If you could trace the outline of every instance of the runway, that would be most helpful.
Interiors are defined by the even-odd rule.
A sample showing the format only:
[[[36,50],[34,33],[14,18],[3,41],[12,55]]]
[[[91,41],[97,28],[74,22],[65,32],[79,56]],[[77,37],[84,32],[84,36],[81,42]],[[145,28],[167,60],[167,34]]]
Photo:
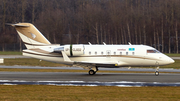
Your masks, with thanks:
[[[80,73],[76,72],[76,73],[71,72],[67,73],[63,72],[0,72],[0,84],[3,85],[24,85],[22,84],[31,85],[58,85],[79,86],[111,86],[132,87],[153,86],[180,86],[180,70],[178,69],[174,69],[168,68],[170,69],[164,69],[160,68],[159,70],[160,74],[159,76],[155,76],[154,73],[103,73],[97,72],[97,74],[92,76],[87,73]],[[52,67],[24,66],[0,66],[0,68],[10,68],[31,69],[63,69],[72,70],[70,69],[77,70],[83,70],[82,68],[74,67]],[[133,68],[129,70],[126,68],[99,68],[99,71],[103,70],[108,71],[142,71],[147,72],[145,71],[153,72],[156,70],[152,68]],[[0,57],[3,58],[27,58],[29,57],[19,56],[9,56],[5,55],[5,56],[1,55]],[[180,59],[180,57],[172,57],[175,59]],[[169,72],[167,73],[160,73],[162,72]]]
[[[83,68],[77,67],[47,67],[33,66],[17,66],[19,65],[13,66],[6,66],[0,65],[0,68],[5,68],[9,69],[7,68],[11,69],[9,68],[16,69],[14,68],[23,69],[57,69],[72,70],[84,70]],[[134,72],[136,71],[139,72],[137,71],[142,72],[155,72],[155,68],[133,68],[133,67],[130,69],[129,69],[126,67],[122,67],[120,68],[99,68],[99,71],[103,71],[101,70],[106,71],[134,71]],[[159,72],[166,72],[170,73],[172,72],[177,73],[175,72],[180,73],[180,69],[165,68],[161,68],[160,67]]]
[[[73,73],[53,72],[0,72],[0,84],[11,85],[19,85],[23,84],[36,85],[64,85],[83,86],[139,86],[137,87],[146,86],[180,86],[180,74],[164,74],[162,73],[158,76],[156,76],[152,73],[98,73],[95,75],[89,75],[86,73]]]

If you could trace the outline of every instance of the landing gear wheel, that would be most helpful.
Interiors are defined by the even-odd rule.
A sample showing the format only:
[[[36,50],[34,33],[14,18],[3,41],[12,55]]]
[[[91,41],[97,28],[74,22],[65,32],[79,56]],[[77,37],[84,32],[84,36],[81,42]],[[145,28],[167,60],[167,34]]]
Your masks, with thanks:
[[[89,75],[94,75],[96,72],[94,70],[90,70],[89,73]]]
[[[156,70],[155,75],[158,76],[159,74],[158,70],[157,72]]]

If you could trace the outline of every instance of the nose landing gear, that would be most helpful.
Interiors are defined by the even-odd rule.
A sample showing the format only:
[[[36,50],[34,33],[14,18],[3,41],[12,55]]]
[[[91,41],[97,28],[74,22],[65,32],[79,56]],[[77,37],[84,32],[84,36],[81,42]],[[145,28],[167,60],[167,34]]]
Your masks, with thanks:
[[[159,71],[159,67],[157,67],[155,73],[156,76],[160,75],[159,74],[158,69]]]

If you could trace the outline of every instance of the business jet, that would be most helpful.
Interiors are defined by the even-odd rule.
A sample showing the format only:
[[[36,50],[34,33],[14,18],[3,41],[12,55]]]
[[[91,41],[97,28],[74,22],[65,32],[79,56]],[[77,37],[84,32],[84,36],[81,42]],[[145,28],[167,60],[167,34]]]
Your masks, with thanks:
[[[175,62],[174,61],[174,60],[160,52],[154,48],[149,46],[143,45],[108,45],[104,43],[101,45],[92,45],[91,43],[87,44],[71,44],[65,45],[55,44],[51,44],[32,23],[18,23],[16,24],[8,24],[14,27],[24,43],[27,49],[23,50],[23,55],[35,58],[42,60],[58,63],[69,65],[77,66],[89,70],[89,75],[93,75],[97,72],[99,67],[115,68],[122,67],[143,67],[141,66],[150,67],[157,67],[155,71],[155,75],[158,76],[159,74],[158,69],[159,71],[159,66],[167,65]]]

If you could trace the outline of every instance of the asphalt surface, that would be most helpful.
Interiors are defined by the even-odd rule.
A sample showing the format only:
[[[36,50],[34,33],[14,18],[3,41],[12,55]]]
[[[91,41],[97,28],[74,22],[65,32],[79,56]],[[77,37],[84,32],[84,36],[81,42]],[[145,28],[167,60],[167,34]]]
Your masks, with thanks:
[[[180,86],[180,74],[164,74],[162,73],[158,76],[156,76],[152,73],[98,73],[95,75],[89,75],[86,73],[72,73],[54,72],[0,72],[0,84],[17,85],[25,84],[32,85],[64,85],[83,86],[129,86]]]
[[[87,81],[85,82],[89,81],[96,82],[96,81],[101,82],[115,82],[120,81],[137,82],[156,82],[171,83],[180,82],[180,74],[165,74],[161,73],[159,76],[155,76],[154,73],[134,73],[98,73],[94,75],[89,75],[86,73],[72,73],[54,72],[0,72],[0,80],[16,80],[33,81]]]
[[[0,68],[9,68],[9,69],[11,68],[16,69],[14,68],[25,69],[56,69],[71,70],[84,70],[83,68],[77,67],[47,67],[33,66],[17,66],[19,65],[15,66],[6,66],[0,65]],[[124,67],[120,68],[99,68],[99,71],[103,71],[101,70],[106,71],[135,71],[139,72],[137,71],[144,72],[155,72],[156,69],[154,68],[133,68],[133,67],[130,69],[127,68],[127,67]],[[180,69],[175,69],[169,68],[163,69],[165,68],[161,68],[160,67],[159,72],[167,72],[172,73],[170,72],[180,73]]]

